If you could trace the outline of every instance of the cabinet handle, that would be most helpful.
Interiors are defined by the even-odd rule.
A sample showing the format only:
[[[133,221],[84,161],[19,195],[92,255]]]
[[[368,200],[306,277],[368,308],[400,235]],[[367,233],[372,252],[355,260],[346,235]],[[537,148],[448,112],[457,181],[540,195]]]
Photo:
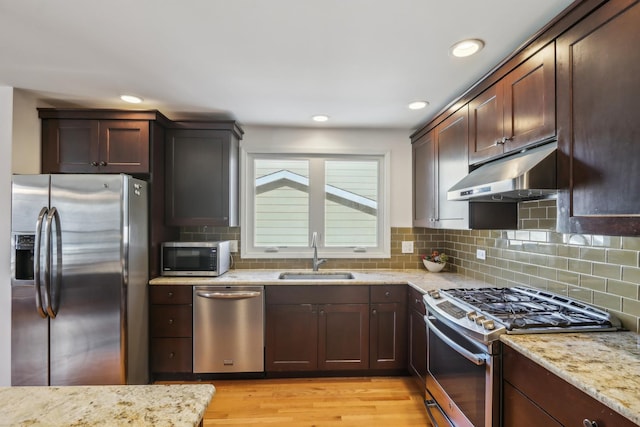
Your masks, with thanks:
[[[386,297],[389,297],[391,295],[390,291],[386,291],[385,294]]]
[[[168,321],[169,326],[170,325],[173,325],[174,321],[174,319],[170,318]]]
[[[372,310],[372,315],[377,315],[377,310],[375,309]]]
[[[419,299],[415,299],[415,304],[420,304],[420,300]]]
[[[175,355],[175,353],[174,352],[170,352],[168,356],[169,359],[173,359]]]
[[[325,314],[324,310],[320,310],[319,313],[320,315],[324,315]]]
[[[95,162],[91,162],[90,165],[96,167],[98,166],[98,163],[94,161]]]
[[[583,423],[584,427],[598,427],[598,425],[596,421],[592,421],[588,419],[584,419]]]
[[[168,292],[167,294],[169,298],[172,298],[174,294],[172,293],[174,292]]]
[[[513,140],[513,136],[509,137],[503,137],[495,142],[494,146],[503,145],[507,142]]]
[[[98,164],[101,166],[107,166],[107,162],[103,161],[102,161]]]

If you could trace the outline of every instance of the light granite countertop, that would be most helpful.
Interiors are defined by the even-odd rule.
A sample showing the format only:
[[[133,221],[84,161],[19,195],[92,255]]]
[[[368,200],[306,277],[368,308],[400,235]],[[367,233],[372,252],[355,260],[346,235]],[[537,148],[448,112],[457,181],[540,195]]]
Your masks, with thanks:
[[[52,387],[40,386],[18,387],[0,387],[0,426],[132,426],[198,426],[215,392],[214,386],[209,384],[181,385],[166,385],[78,386]]]
[[[558,376],[637,424],[640,424],[640,335],[632,332],[595,332],[589,333],[535,334],[523,335],[502,335],[500,340]]]
[[[438,289],[468,287],[484,287],[489,286],[484,282],[457,274],[444,272],[438,273],[431,273],[424,269],[420,270],[347,270],[354,275],[354,279],[324,280],[286,280],[278,279],[279,274],[283,272],[307,272],[311,270],[287,270],[230,270],[221,276],[213,278],[201,277],[158,277],[151,280],[150,285],[249,285],[298,285],[302,284],[313,285],[371,285],[408,284],[421,291],[425,292],[432,289]],[[335,270],[323,269],[318,274],[335,272],[344,270]]]

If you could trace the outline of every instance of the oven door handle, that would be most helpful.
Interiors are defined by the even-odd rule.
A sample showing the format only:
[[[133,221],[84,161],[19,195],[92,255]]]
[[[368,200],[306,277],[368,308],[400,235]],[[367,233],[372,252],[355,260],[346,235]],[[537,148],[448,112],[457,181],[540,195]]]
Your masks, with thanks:
[[[430,330],[437,336],[453,349],[468,360],[480,367],[486,363],[489,357],[485,354],[477,354],[470,351],[466,349],[457,343],[447,336],[434,325],[431,321],[428,316],[424,315],[424,320]]]

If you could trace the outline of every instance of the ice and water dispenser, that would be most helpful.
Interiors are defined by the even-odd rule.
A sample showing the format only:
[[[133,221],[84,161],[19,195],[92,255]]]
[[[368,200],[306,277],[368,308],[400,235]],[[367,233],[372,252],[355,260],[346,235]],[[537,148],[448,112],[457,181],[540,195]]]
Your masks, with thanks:
[[[35,235],[31,234],[19,234],[15,236],[15,280],[34,280],[34,257]]]

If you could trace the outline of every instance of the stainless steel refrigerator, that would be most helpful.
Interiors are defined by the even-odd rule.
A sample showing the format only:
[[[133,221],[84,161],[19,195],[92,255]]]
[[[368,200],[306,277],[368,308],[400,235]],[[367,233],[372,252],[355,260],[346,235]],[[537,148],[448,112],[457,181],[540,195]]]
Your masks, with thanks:
[[[147,297],[148,265],[148,222],[147,183],[125,175],[14,175],[12,182],[11,284],[12,288],[12,385],[59,385],[140,384],[148,382],[148,320]]]

